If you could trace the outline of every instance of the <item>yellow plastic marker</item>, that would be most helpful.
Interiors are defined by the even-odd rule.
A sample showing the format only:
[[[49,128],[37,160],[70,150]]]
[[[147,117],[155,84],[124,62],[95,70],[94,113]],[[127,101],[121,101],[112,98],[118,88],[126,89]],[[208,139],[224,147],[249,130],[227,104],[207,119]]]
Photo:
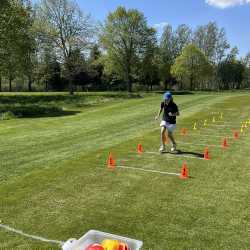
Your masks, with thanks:
[[[243,133],[244,132],[243,125],[241,125],[241,129],[240,132]]]
[[[193,126],[193,130],[197,130],[197,126],[196,128],[197,124],[196,121]]]

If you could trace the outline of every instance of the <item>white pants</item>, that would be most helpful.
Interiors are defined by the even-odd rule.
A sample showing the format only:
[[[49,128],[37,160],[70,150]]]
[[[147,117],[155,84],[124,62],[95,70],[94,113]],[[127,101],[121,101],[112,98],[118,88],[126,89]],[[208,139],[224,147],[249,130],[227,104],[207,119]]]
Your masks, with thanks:
[[[163,120],[162,122],[161,120],[160,127],[165,127],[168,131],[169,132],[171,133],[174,132],[175,128],[176,130],[176,124],[171,124]]]

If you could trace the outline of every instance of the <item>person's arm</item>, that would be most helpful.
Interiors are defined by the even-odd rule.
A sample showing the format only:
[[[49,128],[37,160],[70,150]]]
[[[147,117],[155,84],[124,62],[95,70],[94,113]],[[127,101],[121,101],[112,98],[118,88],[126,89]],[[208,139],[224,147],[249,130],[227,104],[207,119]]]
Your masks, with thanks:
[[[171,116],[179,116],[180,115],[179,110],[177,105],[176,108],[176,112],[172,113],[170,111],[168,115]]]
[[[179,116],[180,114],[178,110],[177,112],[173,113],[169,112],[168,115],[171,116]]]
[[[156,115],[155,120],[158,120],[163,109],[162,107],[161,107],[158,112],[157,117]]]

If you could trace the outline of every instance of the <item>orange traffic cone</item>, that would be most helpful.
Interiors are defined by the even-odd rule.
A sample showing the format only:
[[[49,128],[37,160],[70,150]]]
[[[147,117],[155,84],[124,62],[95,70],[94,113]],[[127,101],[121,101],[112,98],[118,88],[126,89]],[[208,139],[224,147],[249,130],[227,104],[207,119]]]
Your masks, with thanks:
[[[187,128],[182,128],[181,131],[181,135],[185,136],[187,133]]]
[[[204,159],[206,160],[210,160],[211,159],[209,153],[208,148],[205,148],[204,153]]]
[[[180,179],[187,179],[188,177],[188,173],[187,164],[185,161],[182,166],[181,175],[180,174]]]
[[[137,151],[140,155],[141,154],[143,153],[143,149],[142,144],[138,144],[137,147]]]
[[[110,151],[108,158],[107,165],[109,169],[115,169],[115,164],[116,166],[115,161],[115,160],[112,155]]]
[[[239,134],[236,130],[234,133],[234,139],[239,139]]]
[[[226,149],[228,146],[227,142],[227,138],[225,138],[222,143],[222,149]]]

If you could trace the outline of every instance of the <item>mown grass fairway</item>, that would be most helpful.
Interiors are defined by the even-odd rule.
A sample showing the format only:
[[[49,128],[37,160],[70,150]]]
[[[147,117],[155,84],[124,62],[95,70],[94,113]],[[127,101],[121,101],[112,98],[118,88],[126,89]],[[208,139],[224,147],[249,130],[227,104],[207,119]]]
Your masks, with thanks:
[[[249,233],[250,229],[250,156],[249,152],[250,140],[250,127],[239,134],[239,140],[229,139],[230,148],[223,151],[220,146],[223,138],[227,136],[233,137],[232,128],[240,132],[240,122],[250,119],[250,92],[217,94],[213,93],[178,95],[174,97],[182,115],[178,119],[178,128],[176,132],[178,148],[194,158],[189,158],[179,155],[158,154],[159,142],[159,122],[153,121],[163,95],[151,94],[129,98],[125,95],[107,94],[91,94],[69,100],[64,96],[55,101],[52,105],[59,105],[65,113],[26,117],[0,122],[0,155],[1,159],[0,178],[0,219],[2,223],[21,230],[27,233],[42,236],[46,238],[64,241],[72,237],[78,238],[91,229],[108,232],[142,240],[144,250],[189,249],[250,249]],[[0,249],[60,249],[55,245],[48,244],[26,238],[0,229]],[[187,162],[190,178],[184,181],[174,176],[118,168],[112,171],[106,169],[107,155],[111,151],[119,165],[170,172],[180,173],[183,161]],[[35,95],[24,97],[47,105],[52,99]],[[207,145],[212,158],[209,162],[194,156],[202,153]],[[142,143],[144,150],[157,153],[153,154],[144,153],[139,157],[136,152],[137,143]],[[179,134],[182,127],[188,128],[188,135],[184,137]],[[11,101],[16,96],[8,97],[1,95],[0,100]],[[194,122],[197,122],[197,130],[192,130]],[[203,122],[206,118],[208,126],[204,128]],[[220,112],[223,112],[223,120],[220,119]],[[217,122],[211,122],[214,116]]]

